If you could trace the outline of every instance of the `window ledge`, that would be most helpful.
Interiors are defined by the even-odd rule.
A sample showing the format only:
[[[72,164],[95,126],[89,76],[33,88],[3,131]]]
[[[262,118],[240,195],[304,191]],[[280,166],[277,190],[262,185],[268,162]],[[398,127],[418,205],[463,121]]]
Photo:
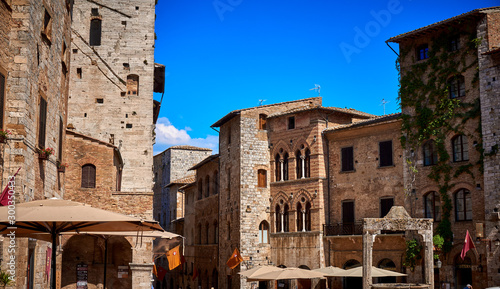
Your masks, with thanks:
[[[280,181],[270,182],[271,186],[285,185],[286,183],[286,185],[294,183],[298,183],[314,181],[325,180],[327,179],[323,177],[311,177],[313,178],[296,179],[292,180]]]

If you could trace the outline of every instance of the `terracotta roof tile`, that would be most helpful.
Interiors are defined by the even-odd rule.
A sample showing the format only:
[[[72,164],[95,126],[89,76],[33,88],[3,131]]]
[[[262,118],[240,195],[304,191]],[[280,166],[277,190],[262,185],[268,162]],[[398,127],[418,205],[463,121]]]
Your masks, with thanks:
[[[323,132],[328,132],[337,131],[350,128],[358,127],[366,125],[381,123],[388,121],[399,119],[401,115],[401,113],[393,113],[395,114],[391,114],[379,116],[369,119],[356,122],[348,124],[342,125],[337,126],[324,129]]]
[[[279,112],[269,115],[268,118],[271,118],[285,115],[312,110],[319,109],[325,110],[333,112],[340,112],[370,118],[375,117],[375,115],[370,114],[350,108],[327,107],[310,105],[307,105],[300,107],[281,112]]]
[[[193,175],[191,175],[186,177],[173,180],[168,184],[164,187],[168,187],[171,186],[175,184],[183,184],[183,185],[195,182],[195,176]]]

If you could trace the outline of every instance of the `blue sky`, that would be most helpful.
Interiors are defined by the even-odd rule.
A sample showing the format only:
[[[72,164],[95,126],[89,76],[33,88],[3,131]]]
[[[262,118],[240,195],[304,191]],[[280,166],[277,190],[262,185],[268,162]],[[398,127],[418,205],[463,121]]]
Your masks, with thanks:
[[[395,66],[396,55],[384,42],[389,38],[475,9],[500,5],[498,0],[453,1],[377,0],[334,1],[330,0],[265,0],[159,0],[156,9],[156,28],[155,61],[166,66],[166,82],[160,117],[156,129],[157,137],[154,149],[155,154],[175,145],[191,145],[210,148],[216,152],[218,135],[210,126],[230,111],[259,105],[260,99],[269,104],[317,96],[317,92],[309,90],[316,84],[320,85],[324,106],[348,107],[378,115],[383,114],[382,98],[386,101],[385,114],[399,112],[397,100],[398,81]],[[155,99],[160,100],[161,94],[155,94]],[[398,51],[396,43],[391,46]]]

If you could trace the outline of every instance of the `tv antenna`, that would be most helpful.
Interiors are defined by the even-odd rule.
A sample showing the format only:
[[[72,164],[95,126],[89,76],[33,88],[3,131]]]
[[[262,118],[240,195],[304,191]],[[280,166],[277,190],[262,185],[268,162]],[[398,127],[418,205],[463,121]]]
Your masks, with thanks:
[[[315,83],[315,87],[308,90],[317,90],[318,92],[318,96],[320,96],[320,89],[321,89],[320,85],[316,84]]]
[[[384,107],[383,108],[384,114],[383,112],[384,116],[386,114],[385,111],[385,105],[391,101],[387,101],[384,99],[383,98],[380,105]]]
[[[259,106],[262,106],[263,104],[263,102],[267,101],[264,99],[259,99]]]

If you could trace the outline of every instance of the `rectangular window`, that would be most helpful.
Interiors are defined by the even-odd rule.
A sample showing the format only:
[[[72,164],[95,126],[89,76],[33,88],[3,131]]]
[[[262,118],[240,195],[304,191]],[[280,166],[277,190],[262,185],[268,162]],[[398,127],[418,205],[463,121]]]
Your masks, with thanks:
[[[1,73],[0,74],[0,129],[3,129],[4,107],[5,97],[5,80],[6,80],[5,76]]]
[[[379,159],[380,163],[380,167],[391,166],[393,166],[393,158],[392,145],[392,141],[385,141],[379,143],[379,155],[380,153]]]
[[[39,127],[38,142],[38,146],[41,148],[45,148],[46,127],[47,104],[47,101],[42,97],[40,97],[39,116]]]
[[[392,198],[384,198],[380,200],[380,216],[381,218],[385,217],[390,210],[394,204],[394,199]]]
[[[82,79],[82,68],[77,68],[77,77],[78,79]]]
[[[295,127],[295,117],[293,116],[291,117],[289,117],[288,120],[288,129],[294,129]]]
[[[258,171],[258,187],[264,188],[267,187],[267,174],[266,170],[261,169],[259,170]]]
[[[59,134],[58,151],[58,160],[61,161],[62,161],[63,149],[63,132],[64,126],[62,117],[60,117],[59,122]]]
[[[101,35],[102,29],[101,20],[97,18],[91,20],[90,29],[90,38],[89,45],[92,46],[100,46],[101,44]]]
[[[460,45],[459,36],[453,36],[449,41],[449,47],[448,47],[450,52],[456,51],[460,49]]]
[[[429,58],[428,53],[429,49],[428,48],[428,44],[426,44],[419,46],[417,49],[417,59],[419,60],[423,60]]]
[[[342,161],[341,159],[342,165],[342,171],[353,171],[354,169],[353,151],[353,147],[347,147],[341,149],[341,155]]]
[[[260,114],[259,117],[259,122],[258,126],[260,130],[266,130],[266,122],[267,116],[264,114]]]

